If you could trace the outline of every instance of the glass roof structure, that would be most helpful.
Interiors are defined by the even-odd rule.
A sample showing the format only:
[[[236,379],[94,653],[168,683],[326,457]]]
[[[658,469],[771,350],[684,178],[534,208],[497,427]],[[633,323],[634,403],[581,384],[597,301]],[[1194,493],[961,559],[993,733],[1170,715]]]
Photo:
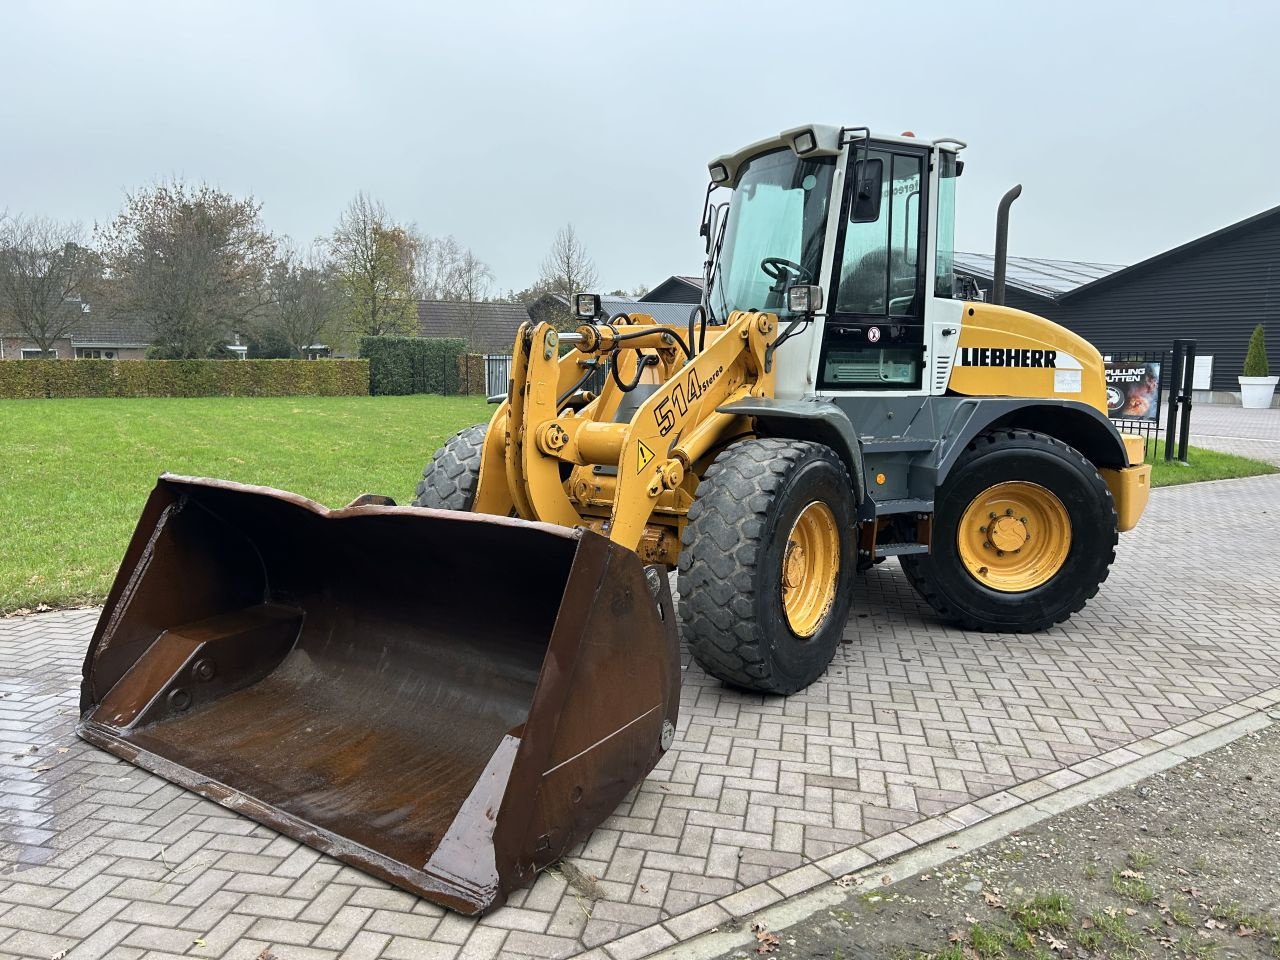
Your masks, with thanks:
[[[1078,261],[1054,260],[1011,256],[1007,258],[1006,281],[1008,285],[1050,298],[1062,295],[1122,269],[1126,265]],[[994,256],[989,254],[955,252],[954,257],[955,270],[985,279],[992,279],[994,275]]]

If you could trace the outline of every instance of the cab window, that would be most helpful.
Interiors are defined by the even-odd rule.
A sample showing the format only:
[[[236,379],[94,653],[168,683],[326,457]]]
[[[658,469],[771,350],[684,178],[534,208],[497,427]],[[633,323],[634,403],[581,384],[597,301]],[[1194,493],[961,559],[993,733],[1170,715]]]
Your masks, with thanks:
[[[918,312],[916,297],[919,275],[922,157],[873,152],[858,161],[854,179],[855,195],[850,204],[851,220],[847,225],[836,299],[836,312],[872,316],[906,316]],[[880,196],[868,199],[867,193],[877,189]],[[861,214],[874,210],[874,220]]]

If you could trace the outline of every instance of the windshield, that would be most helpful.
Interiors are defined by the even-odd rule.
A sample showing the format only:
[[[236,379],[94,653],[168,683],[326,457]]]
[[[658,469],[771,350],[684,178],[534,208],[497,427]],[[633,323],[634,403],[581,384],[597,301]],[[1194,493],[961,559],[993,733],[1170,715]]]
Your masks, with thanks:
[[[835,157],[800,159],[788,148],[756,157],[746,163],[730,202],[722,249],[713,274],[710,301],[712,312],[723,321],[731,310],[780,310],[785,304],[785,289],[794,284],[818,284]]]

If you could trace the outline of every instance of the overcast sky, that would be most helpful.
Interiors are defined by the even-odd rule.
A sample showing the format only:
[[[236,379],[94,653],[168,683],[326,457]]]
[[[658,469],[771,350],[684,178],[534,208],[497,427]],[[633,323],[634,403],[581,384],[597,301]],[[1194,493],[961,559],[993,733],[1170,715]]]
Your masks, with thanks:
[[[0,210],[103,222],[118,211],[124,192],[174,174],[259,198],[268,228],[304,241],[329,232],[351,195],[365,189],[430,234],[453,234],[492,265],[499,290],[530,284],[557,227],[571,220],[599,268],[601,288],[656,283],[672,273],[699,273],[703,252],[696,231],[710,157],[798,124],[820,122],[967,140],[958,214],[958,247],[989,252],[997,199],[1015,181],[1026,187],[1013,212],[1010,254],[1129,263],[1280,203],[1280,3],[1029,3],[771,2],[448,2],[70,2],[1,0],[0,19]]]

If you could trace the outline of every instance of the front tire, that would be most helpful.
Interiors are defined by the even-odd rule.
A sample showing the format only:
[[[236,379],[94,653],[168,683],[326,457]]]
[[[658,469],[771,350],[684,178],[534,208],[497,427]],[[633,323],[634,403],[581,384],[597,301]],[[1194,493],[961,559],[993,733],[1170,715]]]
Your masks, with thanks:
[[[938,492],[935,505],[933,549],[929,555],[902,557],[902,566],[914,588],[938,613],[966,628],[995,632],[1035,632],[1066,620],[1097,593],[1113,562],[1118,535],[1117,517],[1112,497],[1097,469],[1075,449],[1050,437],[1025,430],[1003,429],[983,433],[969,445]]]
[[[480,464],[487,428],[486,424],[478,424],[459,431],[437,450],[425,467],[415,492],[413,506],[468,512],[474,504],[480,470]]]
[[[766,693],[789,694],[808,686],[826,670],[841,638],[852,600],[852,582],[856,567],[855,501],[848,472],[836,453],[822,444],[770,438],[741,441],[726,448],[701,477],[683,536],[678,581],[683,632],[693,656],[708,673],[733,686]]]

